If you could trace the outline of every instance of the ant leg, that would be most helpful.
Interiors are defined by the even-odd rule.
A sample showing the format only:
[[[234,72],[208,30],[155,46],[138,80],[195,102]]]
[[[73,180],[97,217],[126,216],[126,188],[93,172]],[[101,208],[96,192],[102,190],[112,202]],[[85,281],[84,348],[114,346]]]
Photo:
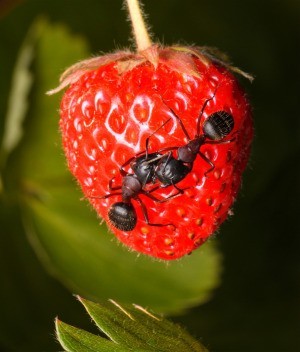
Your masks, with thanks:
[[[173,187],[179,192],[176,194],[180,194],[178,193],[182,194],[185,192],[183,191],[189,188],[180,188],[175,184],[172,183]]]
[[[166,154],[164,155],[168,155],[167,156],[164,168],[163,167],[162,175],[164,175],[166,167],[168,164],[172,156],[172,152],[171,150]]]
[[[206,100],[203,105],[200,112],[197,123],[197,134],[195,135],[199,136],[200,134],[200,125],[201,119],[208,103],[212,100],[213,100],[216,94],[217,90],[219,86],[220,85],[218,85],[215,90],[213,94],[210,98],[206,99]]]
[[[208,163],[211,165],[211,168],[207,170],[204,174],[205,176],[212,171],[215,167],[215,166],[204,154],[199,151],[199,155]],[[227,144],[232,142],[236,140],[236,139],[235,135],[234,137],[228,140],[220,141],[206,141],[205,144]],[[232,135],[234,135],[238,132],[236,132]]]
[[[144,204],[140,198],[138,197],[136,197],[135,200],[140,204],[143,214],[145,221],[149,226],[155,226],[160,227],[169,226],[173,226],[175,230],[176,227],[171,223],[163,224],[151,223],[149,220],[148,213],[146,208]]]
[[[120,192],[112,193],[106,194],[108,195],[100,196],[89,196],[86,198],[95,199],[105,199],[112,196],[118,195],[122,195],[122,194],[121,190]],[[109,189],[112,191],[119,190],[123,187],[119,186],[112,186],[112,183],[114,179],[114,176],[109,182]]]
[[[119,167],[119,172],[120,170],[121,176],[125,177],[124,176],[128,175],[128,172],[124,170],[125,167],[130,164],[138,157],[136,156],[133,157],[128,160],[123,164]]]
[[[179,189],[177,193],[171,195],[163,199],[160,199],[152,195],[151,193],[158,189],[163,188],[165,187],[158,186],[156,187],[155,187],[149,191],[143,191],[142,189],[141,193],[158,203],[163,203],[169,201],[169,200],[178,196],[183,193],[184,190],[188,188],[180,189]],[[176,186],[175,188],[177,189]]]
[[[236,137],[235,137],[231,138],[232,139],[221,141],[223,140],[219,141],[206,141],[205,144],[226,144],[234,142],[236,139]]]
[[[205,140],[205,144],[226,144],[236,141],[236,135],[240,132],[236,131],[235,131],[230,139],[226,140],[212,141],[214,140]]]
[[[106,199],[113,196],[122,195],[122,192],[117,192],[115,193],[110,193],[106,195],[102,196],[90,196],[87,198],[94,199]]]
[[[114,176],[111,180],[110,178],[109,185],[109,189],[112,191],[118,190],[122,188],[122,186],[113,186],[113,181],[115,178]]]
[[[155,190],[163,188],[168,188],[166,187],[172,186],[178,191],[177,193],[168,197],[167,200],[171,198],[169,197],[174,197],[180,194],[183,194],[186,189],[191,188],[189,187],[183,188],[179,188],[176,184],[172,183],[171,184],[163,185],[156,187],[158,188],[152,189],[148,192],[151,193]]]
[[[207,176],[207,174],[214,170],[215,166],[213,162],[206,157],[203,153],[199,151],[198,153],[202,159],[208,163],[211,167],[203,174],[206,176]]]
[[[211,165],[211,168],[207,170],[204,174],[205,176],[212,171],[215,167],[215,166],[204,154],[199,151],[199,154],[205,161]],[[208,141],[204,143],[208,144],[228,144],[236,140],[236,137],[234,137],[228,140],[222,141]]]
[[[173,186],[178,192],[175,194],[170,196],[165,200],[160,200],[151,196],[149,197],[156,201],[161,203],[180,194],[182,194],[185,192],[183,191],[187,189],[190,187],[182,188],[184,189],[179,188],[176,184],[171,183],[166,185],[162,184],[158,186],[154,186],[153,188],[147,191],[143,191],[142,193],[146,195],[147,195],[154,192],[159,189],[168,188],[166,187]]]
[[[222,141],[206,141],[205,144],[219,145],[220,144],[228,144],[236,140],[236,138],[233,138],[233,139]]]
[[[157,153],[167,152],[171,151],[176,150],[180,147],[178,146],[173,146],[175,147],[170,147],[162,148],[157,151]]]

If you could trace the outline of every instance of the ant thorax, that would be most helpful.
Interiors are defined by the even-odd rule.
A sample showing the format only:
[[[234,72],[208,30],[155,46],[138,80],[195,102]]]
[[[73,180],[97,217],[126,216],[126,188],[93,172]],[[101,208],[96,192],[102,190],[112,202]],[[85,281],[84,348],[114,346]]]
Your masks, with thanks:
[[[122,197],[124,202],[129,202],[131,198],[135,198],[140,192],[142,188],[142,186],[136,175],[127,174],[124,178],[123,178],[121,190],[122,192]]]
[[[181,147],[179,147],[177,151],[178,159],[185,163],[193,163],[195,160],[202,144],[203,144],[205,140],[205,136],[200,136],[190,141],[185,145]]]

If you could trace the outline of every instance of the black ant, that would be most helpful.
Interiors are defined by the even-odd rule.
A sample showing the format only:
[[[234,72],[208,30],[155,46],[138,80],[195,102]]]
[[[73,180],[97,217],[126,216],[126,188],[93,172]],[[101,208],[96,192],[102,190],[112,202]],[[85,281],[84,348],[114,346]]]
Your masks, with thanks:
[[[162,187],[158,186],[154,186],[151,190],[145,190],[144,188],[147,183],[154,182],[155,178],[155,169],[160,159],[164,157],[164,154],[154,153],[148,154],[148,144],[149,138],[167,123],[171,119],[169,119],[164,123],[158,129],[147,138],[146,143],[147,147],[146,154],[139,157],[133,157],[123,164],[120,168],[120,173],[123,178],[122,180],[122,184],[118,186],[113,186],[113,177],[109,182],[109,189],[112,191],[120,191],[118,192],[113,192],[101,197],[91,197],[89,198],[105,199],[114,196],[122,195],[122,201],[114,203],[110,208],[108,212],[109,219],[113,226],[122,231],[130,231],[135,228],[137,221],[137,214],[131,200],[134,199],[140,204],[144,217],[146,223],[151,226],[174,226],[172,223],[162,224],[151,223],[149,220],[147,210],[139,195],[142,194],[159,203],[163,203],[184,192],[182,190],[164,199],[159,199],[152,195],[152,192]],[[127,172],[124,168],[129,164],[134,172],[133,174]]]
[[[169,108],[178,121],[188,141],[187,145],[163,148],[154,153],[148,153],[148,147],[150,138],[172,118],[167,119],[159,128],[146,139],[146,150],[127,160],[120,168],[120,172],[122,177],[122,185],[118,186],[112,186],[114,178],[109,181],[109,189],[112,191],[121,191],[108,194],[102,197],[93,197],[91,198],[105,199],[109,197],[121,195],[123,201],[114,203],[109,210],[108,216],[113,226],[123,231],[130,231],[135,228],[137,221],[137,216],[131,200],[134,199],[140,204],[144,217],[146,223],[151,226],[163,226],[174,225],[170,223],[166,224],[157,224],[149,222],[147,210],[139,195],[142,194],[159,203],[163,203],[180,194],[186,189],[181,189],[175,185],[185,178],[191,171],[195,160],[198,154],[211,166],[205,173],[205,176],[214,169],[214,165],[200,150],[201,146],[205,144],[219,144],[232,142],[234,139],[226,140],[222,140],[234,129],[234,120],[231,114],[222,110],[209,115],[202,127],[203,132],[200,134],[200,122],[207,104],[214,98],[216,93],[212,97],[207,99],[202,106],[197,123],[197,130],[194,139],[191,139],[182,121],[172,108]],[[164,199],[159,199],[150,194],[158,189],[174,185],[178,192]],[[150,190],[143,189],[147,184],[156,182],[158,179],[162,184],[154,187]],[[125,167],[130,164],[133,174],[126,172]],[[177,158],[173,158],[172,151],[177,149]],[[168,154],[161,154],[168,151]]]
[[[212,161],[207,158],[200,150],[201,146],[205,144],[223,144],[232,142],[234,138],[227,140],[223,140],[234,129],[234,120],[231,114],[223,110],[217,111],[208,116],[202,127],[202,133],[200,133],[200,123],[205,109],[208,103],[215,97],[216,91],[214,95],[206,100],[203,105],[198,118],[195,139],[191,139],[182,121],[172,108],[169,108],[178,121],[189,143],[182,146],[169,147],[160,149],[156,153],[148,154],[148,147],[149,139],[152,135],[146,140],[146,150],[145,155],[139,156],[131,167],[139,178],[142,183],[155,182],[157,178],[162,184],[160,187],[166,187],[172,185],[177,189],[180,194],[184,191],[175,185],[185,178],[192,170],[194,161],[198,155],[211,166],[204,174],[206,175],[212,171],[215,167]],[[177,158],[172,155],[172,150],[176,150]],[[144,173],[143,170],[149,170],[149,173]],[[168,151],[168,154],[160,154]],[[169,118],[165,123],[170,120]]]

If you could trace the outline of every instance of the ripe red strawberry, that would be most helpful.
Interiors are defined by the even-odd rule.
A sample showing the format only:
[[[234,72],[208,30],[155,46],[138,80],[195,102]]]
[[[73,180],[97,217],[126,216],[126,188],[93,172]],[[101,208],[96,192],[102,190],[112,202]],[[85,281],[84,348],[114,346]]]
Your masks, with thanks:
[[[63,139],[63,144],[69,167],[81,186],[83,193],[119,240],[134,250],[159,258],[168,260],[179,258],[191,252],[206,241],[226,218],[236,197],[241,181],[241,175],[247,163],[253,132],[251,112],[246,96],[228,67],[201,48],[163,47],[153,45],[138,53],[122,52],[88,60],[75,65],[64,74],[61,85],[58,90],[70,84],[62,99],[60,114],[61,118],[60,123]],[[205,144],[199,149],[216,166],[212,172],[204,174],[211,166],[198,155],[191,171],[177,186],[185,190],[183,194],[160,204],[141,193],[139,197],[147,209],[147,214],[151,223],[172,225],[159,227],[148,225],[145,221],[144,213],[140,203],[133,199],[132,204],[137,214],[137,223],[132,231],[121,231],[111,224],[107,214],[113,204],[122,200],[121,194],[103,199],[106,194],[119,192],[110,190],[109,185],[111,181],[115,187],[122,184],[122,178],[119,167],[145,149],[146,138],[153,134],[149,140],[149,153],[156,152],[163,148],[181,146],[188,142],[182,128],[174,116],[173,111],[179,117],[191,138],[195,137],[199,114],[206,101],[213,97],[205,106],[201,123],[201,128],[208,116],[217,111],[225,111],[232,115],[234,120],[234,128],[227,139],[232,139],[228,144]],[[175,193],[174,186],[168,186],[152,193],[156,198],[164,199]],[[144,186],[145,190],[153,188],[151,184]],[[128,165],[125,171],[133,173]],[[172,120],[161,127],[171,116]],[[176,158],[176,149],[172,155]]]

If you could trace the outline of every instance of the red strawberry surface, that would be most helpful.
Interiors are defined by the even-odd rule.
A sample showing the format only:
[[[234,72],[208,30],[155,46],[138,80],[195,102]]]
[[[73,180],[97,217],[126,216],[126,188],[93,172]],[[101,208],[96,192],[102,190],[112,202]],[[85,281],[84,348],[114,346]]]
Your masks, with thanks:
[[[94,59],[75,66],[66,75],[64,85],[70,84],[62,99],[60,114],[61,118],[60,123],[63,139],[63,144],[70,170],[78,181],[85,196],[118,239],[133,250],[155,257],[167,260],[179,258],[191,252],[205,242],[226,218],[236,197],[241,181],[241,176],[248,159],[253,132],[251,110],[245,94],[230,71],[220,63],[192,50],[158,49],[159,59],[153,63],[152,56],[141,59],[141,55],[124,53],[107,56],[98,60]],[[225,111],[232,115],[234,122],[234,130],[223,140],[232,140],[228,143],[204,144],[199,150],[216,166],[211,172],[204,174],[211,166],[198,155],[191,171],[177,186],[186,191],[182,194],[161,204],[143,194],[138,195],[146,208],[149,222],[159,224],[174,224],[160,227],[147,224],[142,208],[137,200],[132,199],[132,204],[137,214],[137,223],[132,231],[122,231],[113,226],[108,217],[109,210],[114,203],[122,201],[120,194],[106,198],[100,198],[110,193],[118,193],[109,188],[110,181],[115,186],[120,186],[123,182],[119,167],[145,149],[146,138],[153,134],[149,140],[149,153],[156,152],[163,148],[184,146],[188,141],[174,113],[179,117],[191,138],[195,138],[199,116],[204,103],[210,98],[205,107],[200,125],[200,132],[207,117],[216,111]],[[158,190],[152,193],[156,198],[164,199],[175,193],[176,189],[172,185]],[[153,184],[146,184],[144,191],[153,188]],[[129,165],[124,168],[129,173],[133,173]],[[172,150],[173,158],[177,157],[176,150]],[[172,119],[161,127],[170,118]]]

